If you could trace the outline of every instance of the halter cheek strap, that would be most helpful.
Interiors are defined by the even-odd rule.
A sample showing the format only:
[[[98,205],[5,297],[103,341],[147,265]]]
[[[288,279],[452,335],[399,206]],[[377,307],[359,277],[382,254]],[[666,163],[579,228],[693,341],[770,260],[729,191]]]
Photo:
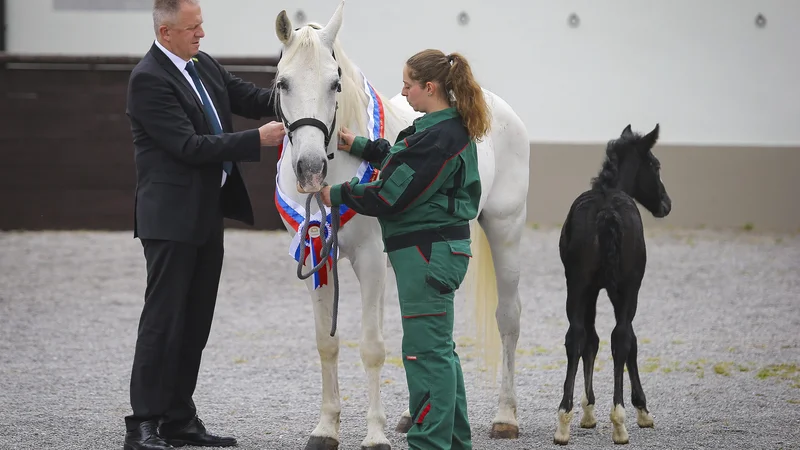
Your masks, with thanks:
[[[311,118],[307,117],[298,119],[293,122],[288,121],[282,110],[281,103],[281,97],[280,90],[277,90],[276,105],[277,114],[284,124],[290,143],[293,143],[293,132],[301,126],[312,126],[322,130],[324,137],[325,149],[328,159],[333,160],[335,153],[327,153],[329,145],[336,127],[336,114],[338,111],[338,99],[336,102],[333,120],[329,129],[322,121],[315,118]],[[341,67],[337,67],[340,82],[337,88],[337,92],[341,92]],[[332,57],[336,60],[335,54],[332,50]],[[282,58],[282,50],[280,56]]]

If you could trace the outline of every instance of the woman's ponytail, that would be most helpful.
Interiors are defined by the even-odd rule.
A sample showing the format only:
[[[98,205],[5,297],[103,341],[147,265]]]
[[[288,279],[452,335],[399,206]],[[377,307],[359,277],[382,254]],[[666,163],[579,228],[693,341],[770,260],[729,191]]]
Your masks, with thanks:
[[[487,105],[481,88],[474,78],[469,63],[460,53],[453,53],[447,56],[450,67],[445,83],[446,91],[453,93],[451,101],[455,100],[455,105],[462,118],[471,138],[479,140],[490,131],[490,117]]]

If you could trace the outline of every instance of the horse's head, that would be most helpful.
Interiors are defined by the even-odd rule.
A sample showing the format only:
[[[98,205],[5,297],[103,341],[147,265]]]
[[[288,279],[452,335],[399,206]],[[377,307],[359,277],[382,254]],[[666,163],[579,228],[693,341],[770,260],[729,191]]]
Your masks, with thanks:
[[[623,177],[633,177],[632,182],[622,182],[631,189],[630,195],[656,217],[661,218],[667,216],[671,210],[671,200],[661,179],[660,172],[660,163],[652,151],[659,137],[659,126],[657,123],[655,128],[645,136],[632,132],[630,124],[623,130],[617,142],[621,143],[620,150],[624,151],[624,161],[620,163],[636,173],[622,173]],[[624,168],[622,172],[627,172]]]
[[[297,179],[297,188],[302,192],[318,192],[322,187],[327,173],[328,153],[334,154],[337,139],[336,133],[337,92],[341,92],[341,73],[333,51],[335,41],[342,22],[343,0],[324,28],[313,23],[294,30],[285,11],[281,11],[276,20],[276,34],[284,46],[275,79],[279,114],[284,122],[292,149],[292,163]]]

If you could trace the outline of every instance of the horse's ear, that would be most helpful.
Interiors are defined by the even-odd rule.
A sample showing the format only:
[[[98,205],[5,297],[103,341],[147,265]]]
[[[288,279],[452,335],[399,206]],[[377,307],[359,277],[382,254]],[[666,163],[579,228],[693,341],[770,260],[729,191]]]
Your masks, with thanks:
[[[319,31],[322,42],[332,48],[337,35],[342,23],[344,0],[342,0],[326,25],[323,29]]]
[[[621,135],[621,137],[629,137],[633,135],[632,131],[631,126],[629,123],[622,132]]]
[[[276,18],[275,26],[276,34],[279,39],[284,45],[288,45],[292,38],[294,33],[291,22],[285,10],[282,10]]]
[[[647,144],[648,149],[652,148],[658,140],[659,136],[659,125],[657,122],[654,129],[645,136],[644,135],[644,140]]]

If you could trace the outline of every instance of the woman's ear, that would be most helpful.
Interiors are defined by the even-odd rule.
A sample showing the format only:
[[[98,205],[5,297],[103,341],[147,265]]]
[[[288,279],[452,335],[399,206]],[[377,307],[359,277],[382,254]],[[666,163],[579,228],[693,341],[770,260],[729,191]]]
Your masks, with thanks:
[[[432,82],[428,81],[425,85],[427,93],[428,96],[432,96],[435,92],[435,90],[436,86]]]

